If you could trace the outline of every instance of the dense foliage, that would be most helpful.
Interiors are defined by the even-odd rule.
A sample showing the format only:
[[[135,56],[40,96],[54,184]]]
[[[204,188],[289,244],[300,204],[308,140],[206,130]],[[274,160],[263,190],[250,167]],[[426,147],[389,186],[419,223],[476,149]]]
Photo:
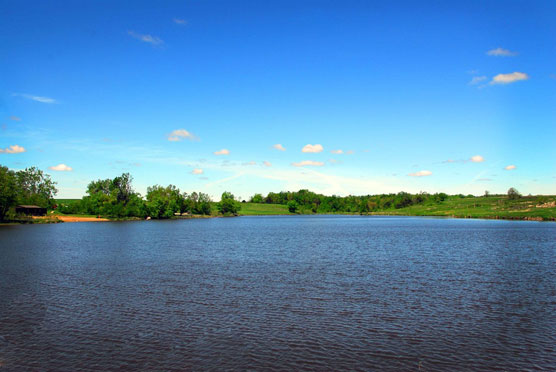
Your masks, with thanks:
[[[6,216],[17,205],[35,205],[46,208],[54,206],[54,197],[57,192],[55,184],[47,174],[35,167],[28,168],[15,172],[3,166],[0,166],[0,220],[4,220]]]
[[[241,204],[235,200],[235,196],[229,192],[224,192],[221,197],[221,201],[217,205],[218,210],[221,214],[226,215],[237,215],[241,208]]]
[[[358,196],[348,196],[344,197],[336,196],[328,196],[312,192],[308,190],[301,190],[296,192],[289,192],[269,193],[265,198],[256,193],[250,200],[255,203],[281,204],[286,205],[291,213],[303,212],[324,213],[368,213],[382,210],[403,208],[414,205],[430,203],[440,203],[447,199],[448,195],[444,193],[429,194],[427,193],[411,194],[404,192],[393,194]]]
[[[113,179],[108,179],[93,181],[88,185],[87,194],[81,201],[76,201],[60,203],[59,212],[67,214],[85,214],[100,215],[115,218],[122,218],[133,217],[144,218],[148,216],[157,219],[170,218],[177,215],[192,214],[211,215],[211,200],[207,194],[194,192],[190,194],[183,193],[174,185],[165,186],[156,185],[148,187],[146,196],[143,200],[140,194],[135,192],[132,187],[132,177],[129,173],[125,173]]]

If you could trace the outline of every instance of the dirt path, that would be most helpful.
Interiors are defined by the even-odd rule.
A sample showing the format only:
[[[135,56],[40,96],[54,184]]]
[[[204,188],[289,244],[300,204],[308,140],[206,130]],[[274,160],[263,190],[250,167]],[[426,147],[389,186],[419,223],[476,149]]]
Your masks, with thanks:
[[[109,221],[109,220],[105,218],[85,217],[69,216],[57,215],[52,217],[56,218],[64,222],[98,222]],[[47,219],[51,217],[49,216],[47,217],[34,217],[32,218],[41,219]]]

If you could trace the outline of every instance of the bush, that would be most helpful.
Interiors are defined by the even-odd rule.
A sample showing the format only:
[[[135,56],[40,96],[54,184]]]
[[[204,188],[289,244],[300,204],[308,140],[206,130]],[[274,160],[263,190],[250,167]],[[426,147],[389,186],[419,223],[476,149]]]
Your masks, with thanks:
[[[509,189],[507,193],[509,199],[511,200],[515,200],[521,198],[521,194],[513,187]]]
[[[299,206],[299,205],[296,201],[292,200],[287,203],[287,206],[290,213],[297,213]]]

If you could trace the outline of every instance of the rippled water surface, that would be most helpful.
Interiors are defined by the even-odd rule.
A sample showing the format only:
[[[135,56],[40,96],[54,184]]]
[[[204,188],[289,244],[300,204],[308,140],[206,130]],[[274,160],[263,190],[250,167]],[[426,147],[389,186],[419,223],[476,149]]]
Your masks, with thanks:
[[[137,370],[160,371],[197,370],[275,370],[486,371],[556,370],[556,224],[550,223],[414,218],[334,216],[283,216],[193,220],[0,226],[0,371],[90,371]]]

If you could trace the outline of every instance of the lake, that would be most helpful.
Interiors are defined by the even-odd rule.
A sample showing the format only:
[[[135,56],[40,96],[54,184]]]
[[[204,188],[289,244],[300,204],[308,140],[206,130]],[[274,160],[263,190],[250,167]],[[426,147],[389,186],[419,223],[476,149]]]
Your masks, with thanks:
[[[0,371],[92,371],[137,370],[160,371],[201,370],[256,370],[509,371],[556,370],[556,223],[395,217],[325,216],[272,216],[188,220],[0,226]]]

